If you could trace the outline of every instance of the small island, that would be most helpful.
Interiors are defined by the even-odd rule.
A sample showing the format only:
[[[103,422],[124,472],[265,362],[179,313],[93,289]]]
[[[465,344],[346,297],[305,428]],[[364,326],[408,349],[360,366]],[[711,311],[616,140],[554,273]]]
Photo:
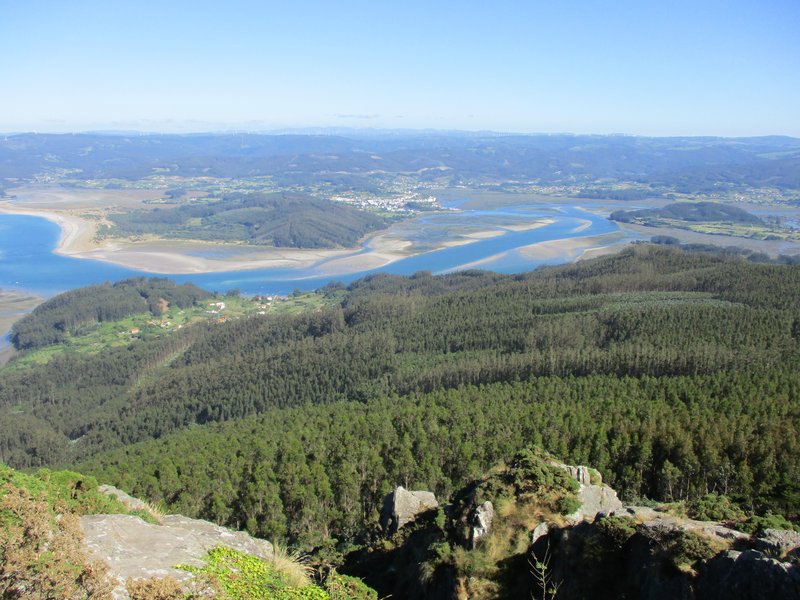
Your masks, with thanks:
[[[715,202],[676,202],[663,207],[637,210],[621,210],[612,212],[609,218],[615,222],[649,227],[683,229],[701,233],[733,236],[764,240],[796,240],[800,239],[797,231],[782,226],[780,222],[774,219],[767,221],[734,205]]]

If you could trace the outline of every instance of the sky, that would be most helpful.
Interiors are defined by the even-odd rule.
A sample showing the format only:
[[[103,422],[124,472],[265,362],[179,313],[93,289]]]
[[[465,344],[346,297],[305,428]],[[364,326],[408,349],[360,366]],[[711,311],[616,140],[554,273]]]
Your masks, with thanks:
[[[426,1],[217,1],[0,0],[0,132],[45,131],[130,130],[176,132],[332,127],[485,130],[519,132],[623,133],[637,135],[800,135],[800,0],[672,0]]]

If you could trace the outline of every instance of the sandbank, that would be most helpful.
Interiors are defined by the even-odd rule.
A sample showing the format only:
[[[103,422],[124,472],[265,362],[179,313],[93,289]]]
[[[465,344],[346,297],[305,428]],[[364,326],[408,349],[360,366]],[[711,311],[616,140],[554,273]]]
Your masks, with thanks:
[[[95,239],[98,223],[68,210],[43,210],[20,207],[7,202],[0,202],[0,213],[35,216],[47,219],[59,225],[61,234],[54,252],[69,257],[102,261],[137,270],[160,274],[193,274],[268,268],[308,268],[318,264],[335,274],[377,268],[406,256],[411,242],[378,234],[368,240],[369,248],[366,252],[362,248],[334,250],[276,248],[184,240],[153,240],[137,241],[114,239],[99,242]]]
[[[625,241],[625,235],[617,232],[602,235],[560,239],[542,242],[518,249],[521,255],[536,260],[548,260],[558,258],[567,261],[572,261],[582,258],[587,258],[603,249],[610,249],[614,251],[614,247]]]
[[[26,292],[4,289],[0,289],[0,365],[5,364],[15,352],[14,347],[4,338],[10,331],[13,324],[40,304],[44,299],[40,297]]]
[[[337,275],[379,268],[413,254],[412,242],[380,232],[363,241],[363,245],[357,248],[329,250],[277,248],[185,240],[148,239],[144,240],[110,239],[99,242],[96,238],[97,229],[103,220],[89,217],[79,209],[68,209],[38,208],[24,207],[8,202],[0,202],[0,213],[26,215],[45,218],[59,225],[61,234],[54,253],[74,258],[95,260],[156,274],[193,274],[275,268],[317,268],[322,275]],[[535,222],[499,227],[459,234],[455,238],[438,244],[436,249],[468,244],[483,239],[503,235],[505,230],[526,231],[552,224],[553,219],[540,219]]]
[[[463,268],[491,268],[491,264],[510,252],[517,252],[523,257],[532,261],[546,261],[559,260],[565,262],[571,262],[582,259],[618,251],[622,244],[630,240],[623,233],[615,232],[601,235],[573,238],[566,238],[540,242],[484,258],[461,266]]]
[[[531,223],[517,224],[503,225],[503,228],[511,231],[518,232],[530,231],[536,229],[552,224],[556,222],[554,219],[547,218],[543,219],[539,219],[536,221]],[[590,221],[587,225],[591,225]]]

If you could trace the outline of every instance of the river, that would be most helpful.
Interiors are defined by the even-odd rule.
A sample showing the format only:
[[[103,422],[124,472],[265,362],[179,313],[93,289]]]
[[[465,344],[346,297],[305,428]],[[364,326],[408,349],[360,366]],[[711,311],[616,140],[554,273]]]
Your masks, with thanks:
[[[274,268],[199,274],[158,275],[184,282],[190,281],[206,289],[220,291],[237,288],[244,294],[286,295],[296,289],[307,290],[318,288],[332,281],[349,282],[375,272],[409,275],[421,270],[442,273],[473,267],[508,273],[530,270],[542,264],[563,262],[563,257],[535,260],[525,256],[521,249],[532,244],[567,238],[592,236],[617,231],[617,226],[605,218],[579,208],[561,205],[532,205],[499,208],[495,210],[454,210],[423,215],[400,225],[407,237],[418,246],[434,245],[453,226],[498,230],[502,234],[461,245],[435,250],[401,259],[380,268],[335,275],[325,274],[325,260],[304,269]],[[0,288],[23,290],[47,297],[62,291],[92,284],[151,274],[98,261],[67,257],[53,253],[61,233],[58,225],[41,217],[1,214],[0,219]],[[509,223],[518,224],[544,218],[551,219],[552,223],[538,228],[520,231],[508,227]],[[368,245],[362,252],[371,250]]]

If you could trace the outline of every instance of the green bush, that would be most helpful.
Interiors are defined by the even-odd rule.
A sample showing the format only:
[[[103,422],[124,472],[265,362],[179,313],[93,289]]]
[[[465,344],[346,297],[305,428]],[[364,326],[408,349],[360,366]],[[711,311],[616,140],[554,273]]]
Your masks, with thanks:
[[[9,484],[15,488],[25,490],[32,496],[43,499],[52,508],[57,504],[62,508],[79,515],[92,514],[115,514],[128,512],[125,506],[115,498],[98,491],[98,483],[95,478],[70,471],[51,471],[47,469],[40,469],[33,476],[0,464],[0,496],[3,484]]]
[[[332,570],[325,581],[325,588],[329,595],[331,600],[378,600],[378,596],[376,591],[370,588],[359,579],[351,576],[342,575]]]
[[[312,584],[300,587],[292,587],[288,582],[273,566],[270,562],[224,547],[219,547],[209,550],[207,563],[201,568],[184,565],[178,566],[183,570],[210,578],[229,600],[329,600],[329,595],[324,590]]]
[[[577,510],[581,508],[581,502],[572,494],[566,495],[559,498],[557,502],[557,509],[560,514],[565,515],[569,515],[574,514]]]
[[[618,516],[611,516],[602,519],[595,524],[596,529],[617,548],[621,548],[636,532],[636,526],[634,521],[630,517]]]
[[[764,516],[752,515],[746,520],[735,524],[736,529],[751,534],[756,534],[768,529],[777,529],[797,531],[800,532],[800,526],[789,521],[782,515],[776,513],[768,512]]]
[[[691,531],[680,531],[667,546],[667,551],[671,564],[676,568],[680,570],[687,566],[694,565],[696,562],[709,559],[717,553],[711,545],[710,541],[706,538],[699,534]]]
[[[687,513],[689,517],[700,520],[725,522],[744,518],[745,514],[743,510],[726,496],[714,493],[710,493],[698,499],[689,502],[687,506]]]
[[[599,471],[593,468],[589,468],[590,484],[594,485],[598,485],[602,484],[602,477]]]

